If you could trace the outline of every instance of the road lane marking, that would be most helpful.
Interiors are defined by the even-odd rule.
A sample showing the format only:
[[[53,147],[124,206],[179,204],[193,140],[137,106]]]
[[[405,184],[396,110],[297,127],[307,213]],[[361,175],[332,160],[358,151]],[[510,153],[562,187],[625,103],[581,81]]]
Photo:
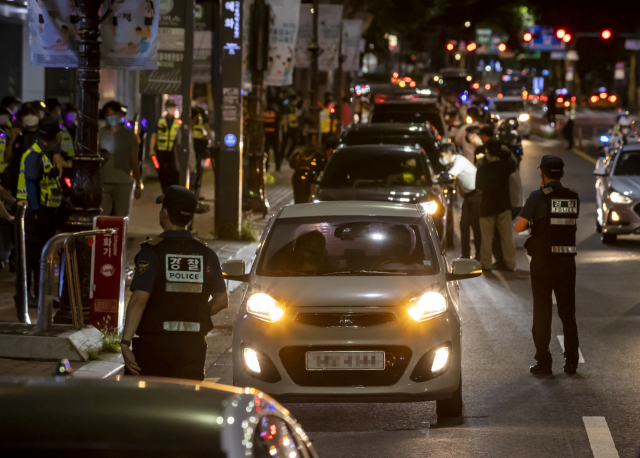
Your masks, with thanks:
[[[573,152],[579,156],[594,164],[598,163],[597,162],[597,160],[576,148],[573,148]]]
[[[564,353],[565,350],[564,339],[564,335],[558,335],[557,337]],[[579,358],[578,363],[585,363],[585,361],[581,352],[580,347],[578,350],[579,354]]]
[[[606,417],[583,417],[583,421],[585,426],[589,441],[593,454],[594,458],[619,458],[619,456],[605,418]]]

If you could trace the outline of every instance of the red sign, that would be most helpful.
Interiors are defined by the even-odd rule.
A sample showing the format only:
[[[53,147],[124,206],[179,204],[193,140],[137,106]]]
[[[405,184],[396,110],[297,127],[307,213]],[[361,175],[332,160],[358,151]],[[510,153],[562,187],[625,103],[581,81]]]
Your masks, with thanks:
[[[104,229],[111,228],[116,229],[116,234],[95,236],[92,246],[91,284],[90,299],[90,310],[89,323],[100,330],[106,326],[119,332],[122,328],[124,315],[124,299],[126,255],[126,237],[128,217],[109,217],[101,216],[94,218],[94,229]]]

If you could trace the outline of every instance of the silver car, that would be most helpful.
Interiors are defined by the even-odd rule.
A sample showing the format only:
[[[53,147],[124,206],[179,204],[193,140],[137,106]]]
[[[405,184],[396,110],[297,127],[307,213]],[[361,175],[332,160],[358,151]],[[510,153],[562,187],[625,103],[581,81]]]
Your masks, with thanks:
[[[501,120],[505,120],[509,118],[514,118],[518,119],[518,125],[517,132],[524,138],[528,138],[531,133],[531,125],[530,116],[527,110],[525,101],[519,96],[504,96],[500,98],[492,98],[489,107],[490,113],[499,115]]]
[[[596,225],[597,231],[602,233],[602,241],[606,244],[612,244],[616,242],[618,235],[640,233],[640,142],[626,144],[620,148],[611,156],[607,158],[601,158],[596,165],[594,173],[597,177],[596,184]]]
[[[482,270],[476,260],[457,259],[450,266],[445,257],[432,219],[420,204],[356,201],[334,201],[284,207],[269,223],[263,235],[251,273],[245,275],[243,261],[227,261],[222,268],[230,279],[247,281],[249,285],[234,325],[233,338],[233,379],[236,386],[253,386],[283,401],[316,402],[379,402],[436,401],[438,417],[460,417],[462,408],[461,347],[461,326],[458,307],[459,287],[457,280],[479,276]]]

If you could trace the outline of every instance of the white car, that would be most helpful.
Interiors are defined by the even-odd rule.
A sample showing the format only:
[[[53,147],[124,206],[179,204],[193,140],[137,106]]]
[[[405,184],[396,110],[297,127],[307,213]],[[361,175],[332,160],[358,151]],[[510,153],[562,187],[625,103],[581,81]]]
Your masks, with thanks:
[[[479,276],[482,270],[476,260],[456,259],[450,267],[445,257],[432,219],[420,204],[358,201],[333,201],[283,207],[269,223],[264,232],[251,272],[244,275],[244,261],[226,261],[222,270],[230,279],[249,282],[248,288],[234,325],[233,338],[233,385],[255,387],[282,401],[298,402],[409,401],[436,401],[438,417],[454,417],[462,414],[461,327],[458,307],[459,287],[457,280]]]
[[[511,118],[516,118],[518,121],[518,126],[517,131],[522,137],[527,138],[531,135],[531,120],[530,115],[527,111],[525,101],[520,96],[504,96],[501,98],[492,98],[489,107],[490,112],[499,116],[502,121]]]

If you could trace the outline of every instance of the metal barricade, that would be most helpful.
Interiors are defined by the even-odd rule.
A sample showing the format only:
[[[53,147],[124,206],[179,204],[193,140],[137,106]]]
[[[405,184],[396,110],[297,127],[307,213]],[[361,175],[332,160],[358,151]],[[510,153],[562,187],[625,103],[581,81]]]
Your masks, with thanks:
[[[20,321],[27,324],[31,324],[30,317],[28,311],[28,297],[26,256],[25,233],[25,219],[26,206],[22,205],[18,205],[14,220],[14,226],[16,246],[16,274],[17,278],[16,285],[16,294],[17,298],[18,314]]]

